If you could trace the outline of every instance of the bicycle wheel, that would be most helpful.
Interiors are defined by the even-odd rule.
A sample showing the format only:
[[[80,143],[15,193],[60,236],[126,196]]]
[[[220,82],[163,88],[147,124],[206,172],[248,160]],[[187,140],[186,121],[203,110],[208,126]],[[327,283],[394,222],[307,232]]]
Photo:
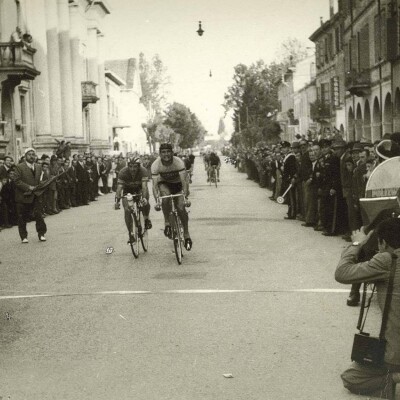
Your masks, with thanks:
[[[175,253],[177,261],[179,265],[182,263],[183,252],[182,247],[182,238],[180,222],[179,218],[177,214],[173,214],[172,219],[172,230],[174,246]]]
[[[214,178],[215,186],[217,189],[217,174],[215,168],[214,170]]]
[[[144,224],[144,217],[142,211],[139,211],[139,235],[142,247],[145,252],[147,252],[148,248],[148,232]]]
[[[139,234],[138,225],[136,221],[136,217],[134,213],[135,212],[131,212],[132,224],[132,232],[129,233],[130,241],[129,241],[133,256],[138,259],[139,253],[139,239],[140,241]]]

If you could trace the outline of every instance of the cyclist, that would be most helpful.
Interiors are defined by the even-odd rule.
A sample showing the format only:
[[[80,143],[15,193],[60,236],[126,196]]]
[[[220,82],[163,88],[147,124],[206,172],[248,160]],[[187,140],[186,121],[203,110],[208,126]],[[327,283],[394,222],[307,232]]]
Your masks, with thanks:
[[[115,209],[120,209],[120,202],[122,195],[131,194],[142,194],[142,207],[145,225],[146,230],[152,229],[152,224],[149,218],[150,209],[148,183],[149,180],[146,168],[140,165],[140,160],[137,156],[128,161],[127,167],[121,169],[118,175],[115,203]],[[125,222],[129,232],[133,232],[132,220],[126,197],[122,201],[124,209],[124,214]],[[130,233],[129,244],[137,239]]]
[[[183,191],[185,199],[181,196],[174,199],[178,214],[182,222],[184,232],[185,246],[186,250],[192,249],[192,241],[190,237],[188,226],[188,215],[185,209],[185,201],[189,195],[189,189],[186,175],[185,164],[179,157],[173,156],[173,152],[172,145],[168,143],[162,143],[159,149],[159,156],[152,164],[151,169],[153,184],[153,194],[158,207],[159,205],[159,197],[171,194],[177,194]],[[171,238],[172,232],[169,220],[169,215],[171,210],[170,199],[163,199],[162,203],[162,207],[165,223],[164,235]]]
[[[191,163],[189,158],[184,154],[183,153],[180,157],[182,160],[184,162],[187,176],[187,179],[188,183],[192,183],[192,178],[191,180],[192,174],[192,163]]]
[[[220,176],[219,170],[220,172],[221,162],[219,157],[215,152],[211,152],[208,161],[207,177],[207,182],[209,182],[212,169],[215,167],[216,169],[216,174],[217,182],[220,182],[219,176]]]

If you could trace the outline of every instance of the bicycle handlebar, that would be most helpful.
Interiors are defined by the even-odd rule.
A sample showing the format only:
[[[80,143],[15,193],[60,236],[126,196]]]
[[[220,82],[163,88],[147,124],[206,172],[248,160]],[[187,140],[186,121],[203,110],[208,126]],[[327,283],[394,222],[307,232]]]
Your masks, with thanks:
[[[170,198],[175,197],[184,196],[184,193],[180,193],[178,194],[172,194],[158,197],[160,198],[158,199]]]

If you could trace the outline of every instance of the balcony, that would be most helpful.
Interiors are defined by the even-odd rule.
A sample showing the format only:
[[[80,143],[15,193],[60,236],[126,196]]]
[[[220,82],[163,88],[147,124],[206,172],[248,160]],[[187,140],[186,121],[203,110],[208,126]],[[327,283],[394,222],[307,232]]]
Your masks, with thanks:
[[[85,106],[91,103],[96,103],[99,99],[97,96],[96,92],[96,88],[97,84],[91,81],[84,81],[81,83],[82,87],[82,102],[83,106]]]
[[[371,79],[369,70],[364,70],[359,72],[354,70],[346,72],[346,78],[345,85],[347,90],[353,95],[360,97],[366,96],[371,93]]]
[[[312,120],[318,122],[322,122],[330,119],[332,115],[331,110],[330,104],[328,102],[324,102],[320,100],[316,100],[315,102],[311,103],[310,104],[310,116]]]
[[[0,81],[8,80],[12,82],[16,85],[20,84],[21,80],[32,80],[41,73],[35,68],[33,59],[36,50],[23,43],[0,42]]]

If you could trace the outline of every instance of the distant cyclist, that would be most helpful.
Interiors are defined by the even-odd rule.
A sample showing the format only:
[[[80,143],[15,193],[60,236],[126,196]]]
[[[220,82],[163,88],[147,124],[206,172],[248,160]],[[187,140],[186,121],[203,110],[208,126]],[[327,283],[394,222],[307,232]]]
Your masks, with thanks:
[[[189,195],[189,188],[186,175],[185,162],[178,157],[173,155],[172,145],[168,143],[164,143],[160,145],[159,153],[160,155],[152,164],[151,168],[153,183],[153,192],[155,200],[159,205],[159,197],[171,194],[177,194],[183,191],[185,199],[181,196],[174,199],[177,210],[183,226],[184,232],[185,246],[186,250],[192,249],[192,241],[190,237],[188,226],[188,215],[185,208],[185,201]],[[164,216],[165,224],[164,235],[170,238],[172,237],[172,232],[169,219],[171,208],[170,199],[163,199],[162,204],[162,209]]]
[[[145,225],[146,230],[152,229],[152,224],[149,218],[150,211],[148,183],[149,179],[146,168],[140,165],[140,158],[135,157],[128,162],[127,166],[121,169],[118,175],[115,203],[115,209],[120,209],[120,202],[122,195],[131,194],[142,194],[142,207]],[[132,219],[128,206],[127,199],[123,197],[122,202],[124,209],[125,222],[129,232],[133,232]],[[129,240],[130,241],[137,239],[130,235]]]
[[[180,158],[182,159],[185,165],[185,168],[187,176],[188,183],[192,183],[192,172],[193,166],[190,160],[187,155],[183,154]]]
[[[207,181],[208,183],[210,180],[210,176],[211,172],[214,167],[216,168],[216,172],[217,176],[216,175],[217,181],[218,182],[220,182],[219,175],[220,177],[220,172],[221,162],[219,157],[215,152],[211,152],[209,158],[208,157]]]

